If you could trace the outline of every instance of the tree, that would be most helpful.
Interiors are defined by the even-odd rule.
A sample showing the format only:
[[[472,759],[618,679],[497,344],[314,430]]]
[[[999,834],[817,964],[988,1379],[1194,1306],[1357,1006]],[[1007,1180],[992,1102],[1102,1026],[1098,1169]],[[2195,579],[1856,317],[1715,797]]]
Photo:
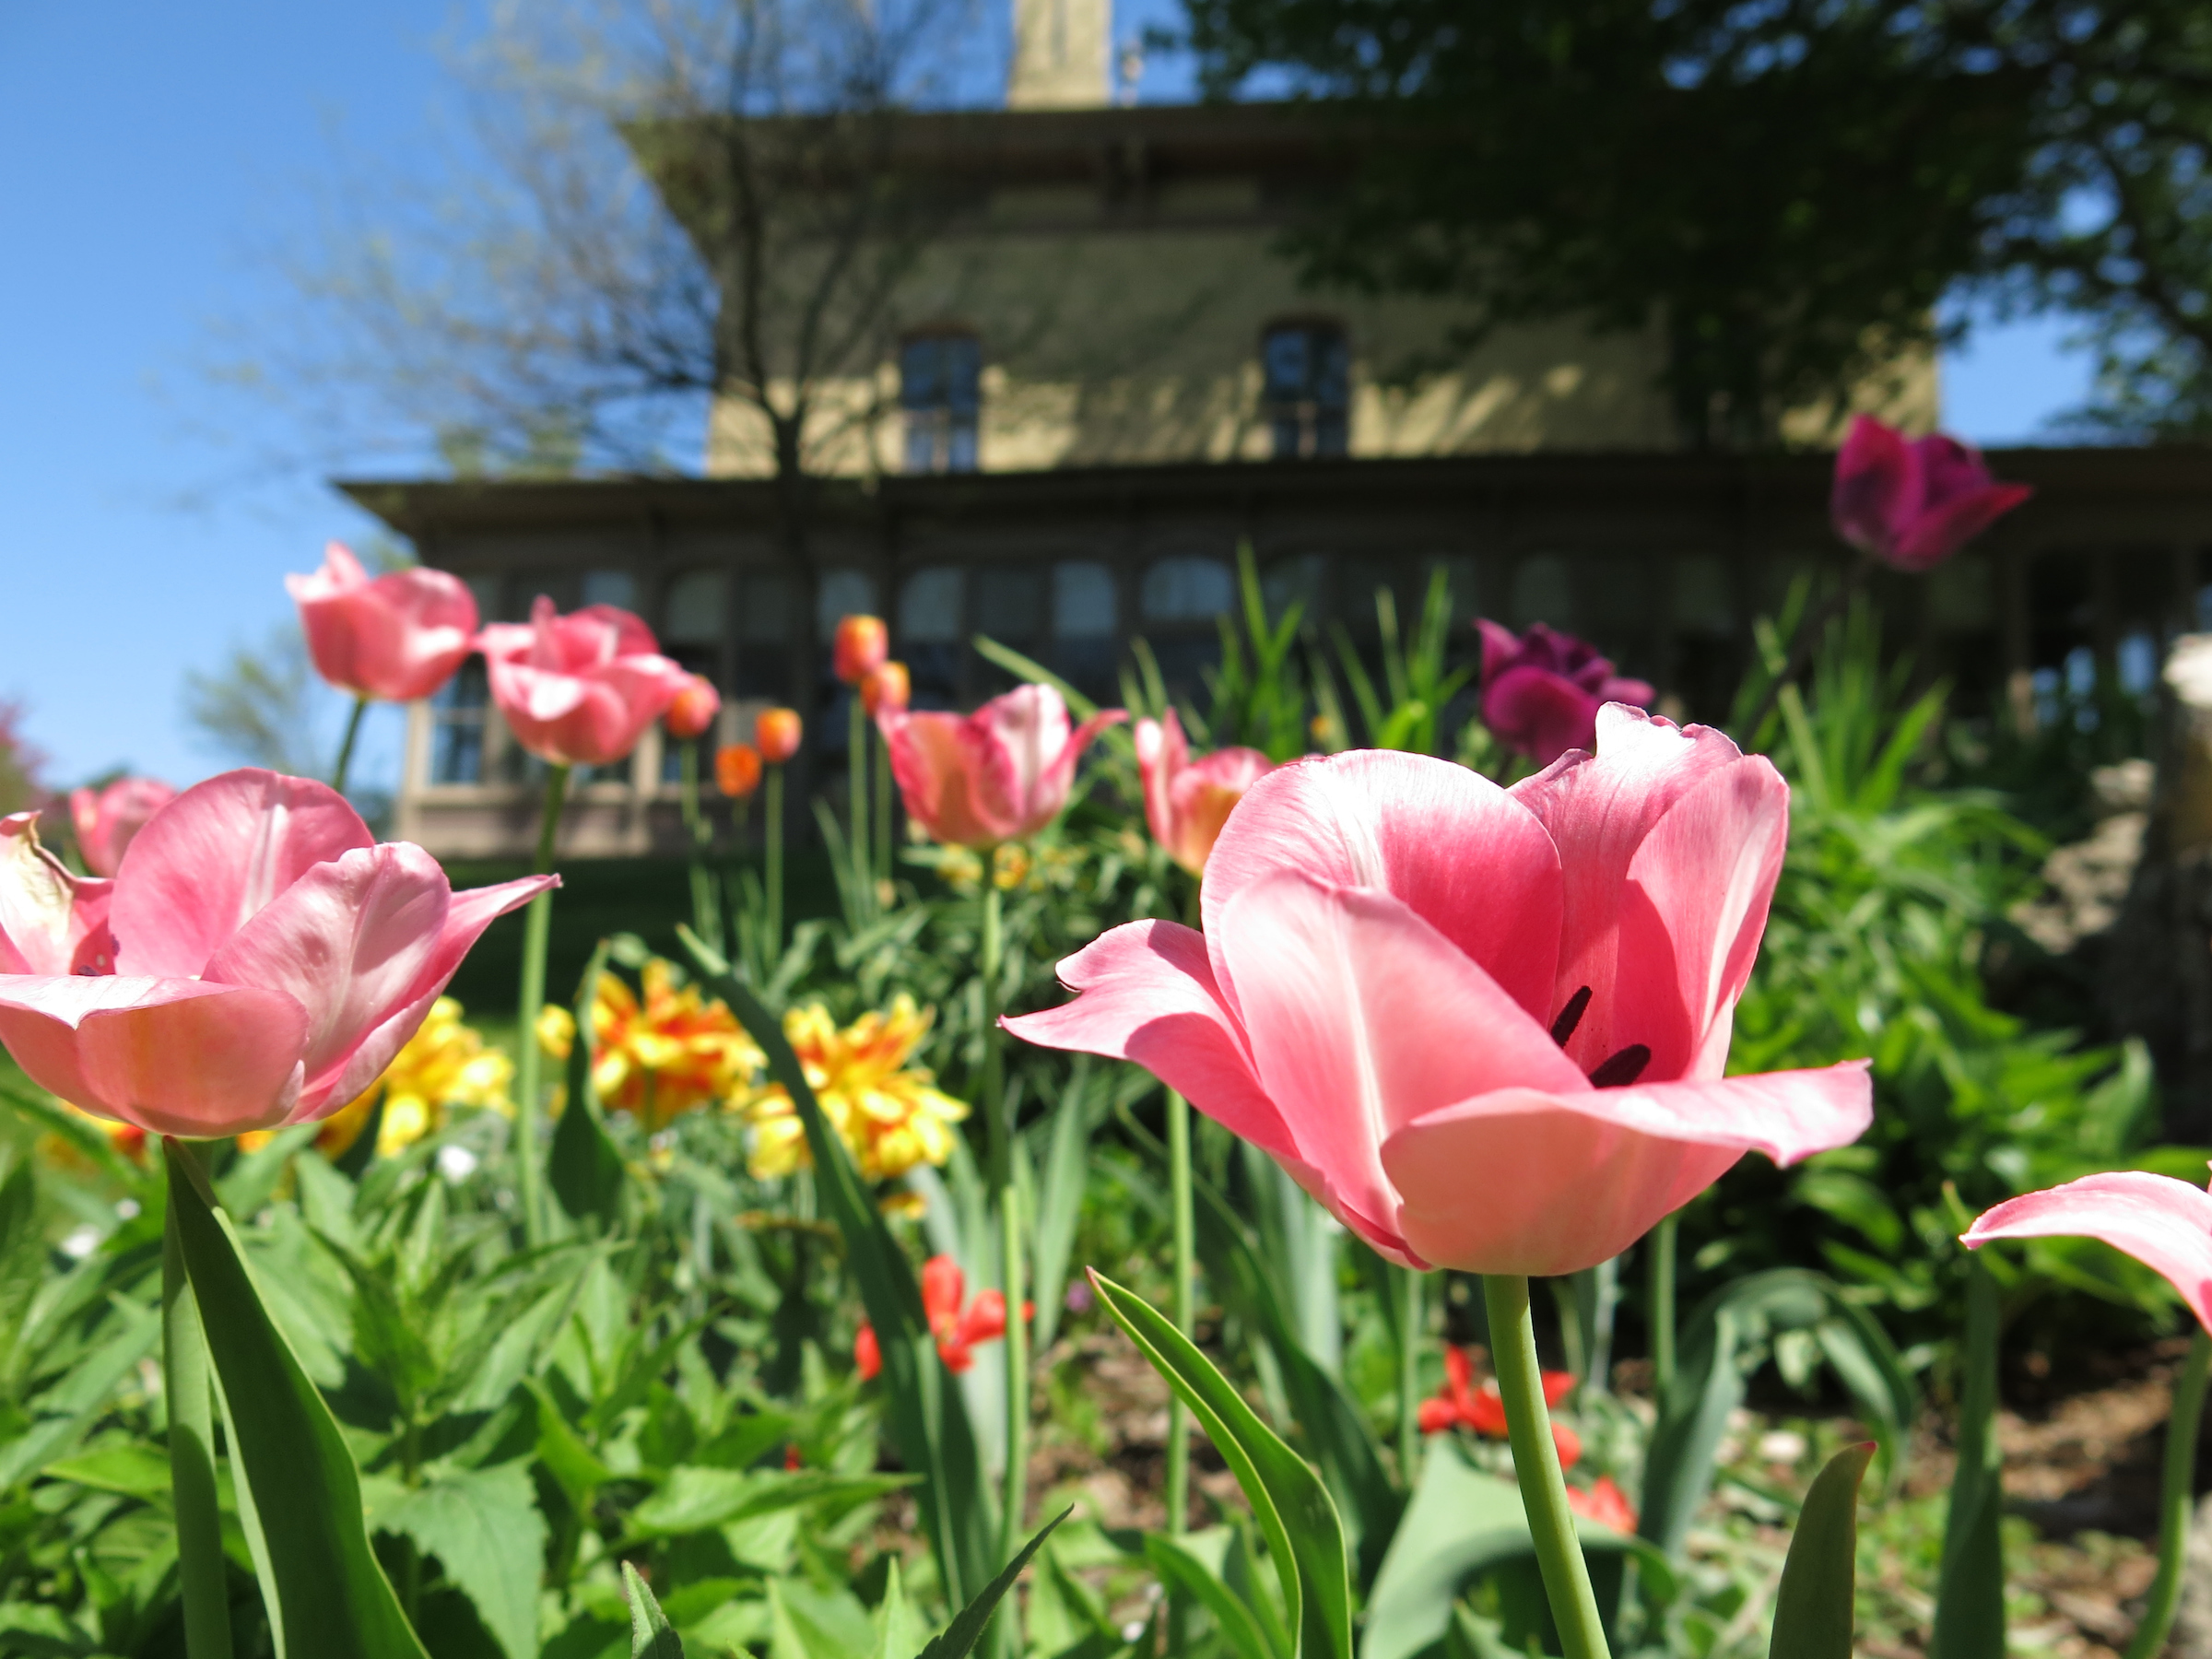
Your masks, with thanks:
[[[328,750],[318,732],[317,700],[323,686],[313,670],[299,624],[288,619],[274,627],[259,646],[235,645],[224,665],[216,671],[188,670],[182,697],[185,720],[208,749],[226,759],[298,776],[319,777],[327,774]]]
[[[48,757],[30,741],[21,729],[29,710],[18,700],[0,700],[0,816],[46,806],[51,794],[41,779]]]
[[[1962,283],[1982,285],[2018,305],[2062,304],[2088,314],[2108,346],[2108,414],[2135,428],[2195,423],[2212,381],[2212,225],[2204,146],[2212,133],[2212,13],[2201,0],[1526,0],[1474,8],[1444,0],[1188,0],[1188,36],[1217,94],[1272,69],[1346,121],[1351,186],[1313,211],[1293,242],[1311,277],[1464,298],[1479,330],[1532,316],[1582,316],[1603,329],[1664,331],[1667,382],[1686,432],[1700,443],[1772,443],[1783,409],[1837,397],[1900,348],[1935,338],[1937,303]]]

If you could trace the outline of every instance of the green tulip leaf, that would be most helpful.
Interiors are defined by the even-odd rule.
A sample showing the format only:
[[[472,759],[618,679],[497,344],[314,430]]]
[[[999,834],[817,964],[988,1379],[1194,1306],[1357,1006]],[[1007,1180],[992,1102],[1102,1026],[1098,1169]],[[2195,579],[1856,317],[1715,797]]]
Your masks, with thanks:
[[[1770,1651],[1772,1659],[1851,1659],[1853,1644],[1857,1501],[1861,1479],[1877,1448],[1872,1441],[1846,1447],[1830,1459],[1807,1492],[1787,1553],[1776,1601]]]

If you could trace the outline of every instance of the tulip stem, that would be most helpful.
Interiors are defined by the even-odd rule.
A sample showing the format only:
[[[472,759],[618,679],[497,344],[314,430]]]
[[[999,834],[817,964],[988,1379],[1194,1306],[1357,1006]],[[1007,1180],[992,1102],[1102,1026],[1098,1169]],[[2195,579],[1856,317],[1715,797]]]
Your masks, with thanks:
[[[992,1194],[1001,1222],[1001,1283],[1007,1313],[1004,1347],[1006,1419],[1001,1558],[1010,1559],[1024,1541],[1029,1430],[1029,1371],[1027,1329],[1021,1315],[1024,1278],[1018,1196],[1013,1178],[1014,1124],[1005,1107],[1000,987],[1003,931],[1000,891],[987,871],[982,890],[979,968],[981,977],[983,1054],[980,1111],[991,1133],[989,1172]]]
[[[536,1027],[543,1008],[552,895],[550,888],[534,896],[527,910],[519,994],[514,1131],[517,1151],[518,1194],[526,1243],[534,1248],[545,1242],[547,1230],[538,1163],[538,1134],[541,1069]],[[565,763],[548,767],[535,868],[535,874],[549,874],[553,861],[559,818],[571,769]]]
[[[1172,1228],[1173,1273],[1171,1310],[1176,1328],[1186,1336],[1193,1335],[1194,1322],[1194,1216],[1193,1195],[1190,1108],[1179,1092],[1167,1092],[1166,1115]],[[1170,1535],[1181,1535],[1188,1525],[1189,1472],[1189,1421],[1187,1408],[1179,1394],[1170,1397],[1166,1456],[1165,1494]]]
[[[1650,1347],[1653,1368],[1653,1396],[1663,1406],[1676,1376],[1676,1290],[1678,1212],[1664,1218],[1653,1230],[1649,1240],[1647,1308],[1650,1328]]]
[[[1505,1410],[1515,1471],[1548,1604],[1560,1637],[1564,1659],[1606,1659],[1609,1650],[1588,1571],[1577,1535],[1545,1396],[1533,1325],[1528,1280],[1524,1276],[1493,1275],[1482,1278],[1493,1361]]]
[[[771,978],[782,953],[783,876],[783,765],[776,764],[768,767],[764,807],[764,853],[766,950],[763,966]]]
[[[863,920],[873,912],[874,884],[871,866],[867,788],[866,719],[857,686],[851,694],[849,735],[850,849],[855,885],[855,917]]]
[[[2189,1539],[2196,1450],[2208,1382],[2212,1382],[2212,1337],[2199,1325],[2182,1372],[2175,1382],[2163,1469],[2159,1566],[2137,1630],[2126,1652],[2125,1659],[2153,1659],[2163,1648],[2180,1600]]]
[[[701,809],[698,744],[690,740],[680,743],[681,791],[683,815],[692,843],[689,870],[694,931],[719,954],[724,951],[720,900],[716,881],[708,858],[712,831]]]
[[[229,1613],[228,1570],[224,1555],[215,1462],[209,1362],[197,1304],[186,1275],[173,1203],[164,1225],[162,1293],[164,1351],[164,1394],[168,1405],[170,1462],[188,1659],[229,1659],[233,1652]],[[178,1158],[194,1158],[192,1147],[178,1142]]]
[[[874,812],[876,861],[879,879],[888,886],[893,878],[892,852],[892,810],[893,789],[888,746],[879,741],[875,747]]]
[[[1400,1478],[1408,1494],[1414,1489],[1418,1479],[1421,1438],[1418,1426],[1420,1391],[1419,1368],[1424,1322],[1422,1273],[1410,1268],[1394,1269],[1399,1298],[1396,1324],[1399,1342],[1398,1369],[1398,1455]]]
[[[366,695],[356,697],[346,725],[333,772],[332,788],[341,795],[345,793],[352,757],[360,727],[370,700]]]

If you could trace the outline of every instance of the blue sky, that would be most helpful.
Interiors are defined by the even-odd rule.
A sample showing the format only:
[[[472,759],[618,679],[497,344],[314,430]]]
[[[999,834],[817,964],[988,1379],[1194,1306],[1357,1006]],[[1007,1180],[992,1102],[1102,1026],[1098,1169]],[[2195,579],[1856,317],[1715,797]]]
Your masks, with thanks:
[[[182,721],[178,697],[187,671],[218,665],[234,643],[260,638],[290,613],[280,576],[314,566],[326,538],[364,536],[370,523],[310,473],[267,477],[261,458],[299,444],[277,415],[211,395],[198,366],[211,356],[209,323],[288,303],[263,252],[293,238],[330,171],[334,133],[350,151],[399,162],[433,157],[448,85],[435,42],[466,15],[447,0],[389,0],[353,8],[241,0],[208,6],[14,0],[0,14],[0,699],[20,699],[58,785],[123,764],[183,782],[219,768]],[[1984,331],[1944,365],[1947,424],[1983,444],[2031,440],[2046,417],[2085,395],[2088,369],[2058,324],[2032,323]],[[396,717],[385,711],[372,726],[364,762],[371,779],[395,766]],[[1121,0],[1117,33],[1174,18],[1174,0]],[[1144,95],[1174,97],[1188,82],[1176,65],[1148,65]]]

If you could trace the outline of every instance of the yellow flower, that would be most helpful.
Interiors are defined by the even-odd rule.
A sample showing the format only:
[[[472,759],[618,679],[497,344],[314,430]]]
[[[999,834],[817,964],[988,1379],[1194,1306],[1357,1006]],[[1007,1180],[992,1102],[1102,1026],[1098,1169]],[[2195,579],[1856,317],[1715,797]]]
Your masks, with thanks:
[[[416,1033],[367,1090],[323,1121],[314,1144],[326,1157],[339,1158],[356,1142],[382,1099],[385,1110],[377,1134],[377,1156],[391,1158],[440,1126],[446,1107],[463,1107],[512,1112],[507,1091],[513,1074],[513,1062],[502,1052],[487,1046],[480,1033],[462,1022],[463,1006],[452,997],[439,997]],[[273,1131],[253,1131],[238,1136],[240,1148],[250,1152],[270,1141]]]
[[[592,1077],[604,1107],[638,1114],[649,1128],[657,1129],[683,1112],[742,1096],[763,1063],[759,1050],[721,999],[707,1001],[695,985],[677,989],[673,963],[649,958],[641,974],[642,997],[613,971],[601,975],[592,1014],[595,1050]],[[573,1048],[574,1021],[566,1010],[548,1006],[536,1024],[539,1044],[556,1059],[565,1061]]]
[[[902,994],[888,1013],[869,1012],[841,1031],[820,1003],[787,1012],[783,1026],[817,1099],[868,1181],[893,1179],[922,1163],[942,1165],[953,1149],[949,1125],[966,1117],[968,1107],[935,1089],[931,1071],[906,1064],[927,1032],[933,1018]],[[802,1128],[788,1093],[781,1085],[768,1085],[745,1102],[754,1138],[749,1168],[757,1179],[785,1175],[812,1162]]]
[[[1003,842],[993,851],[993,884],[1005,892],[1020,888],[1030,872],[1030,861],[1028,852],[1017,842]]]

